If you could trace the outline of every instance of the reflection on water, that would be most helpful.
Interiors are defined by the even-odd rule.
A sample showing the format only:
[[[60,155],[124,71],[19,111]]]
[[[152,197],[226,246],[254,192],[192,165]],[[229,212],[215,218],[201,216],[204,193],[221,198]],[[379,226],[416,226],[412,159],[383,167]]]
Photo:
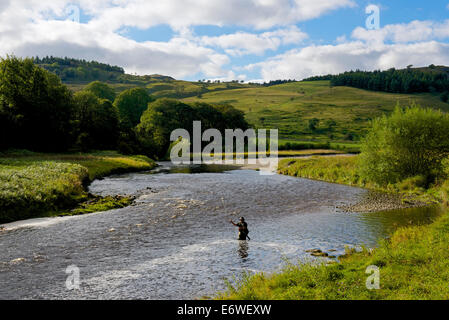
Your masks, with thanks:
[[[188,174],[211,173],[222,173],[227,171],[240,169],[238,166],[225,165],[213,164],[205,165],[207,164],[189,165],[179,165],[175,166],[170,163],[162,163],[160,166],[150,172],[150,173],[154,174],[158,174],[162,173],[167,174]]]
[[[248,241],[239,241],[239,247],[238,252],[241,258],[244,259],[248,257],[249,256],[248,252],[249,248]]]
[[[396,229],[413,225],[425,225],[430,223],[443,212],[441,206],[430,206],[430,207],[393,210],[386,212],[369,213],[360,215],[366,223],[386,235],[393,233]]]
[[[286,260],[293,262],[313,259],[305,250],[318,248],[324,251],[335,250],[335,255],[343,254],[346,246],[375,245],[379,239],[385,237],[396,228],[402,226],[428,223],[437,213],[436,209],[413,209],[394,212],[369,214],[349,214],[338,211],[337,207],[350,204],[366,194],[366,190],[279,175],[261,176],[257,171],[243,170],[226,171],[201,167],[182,168],[181,172],[166,163],[162,163],[160,172],[151,174],[140,173],[115,176],[93,182],[89,192],[102,195],[129,194],[137,197],[135,206],[108,212],[57,220],[53,223],[44,223],[32,228],[20,228],[0,233],[0,299],[28,298],[91,299],[188,299],[210,295],[225,288],[223,278],[231,279],[245,272],[270,272],[280,269]],[[236,229],[227,221],[244,215],[251,229],[251,241],[236,241]],[[80,268],[81,291],[68,291],[65,286],[67,266],[75,265]],[[221,201],[222,197],[226,204],[226,211]]]

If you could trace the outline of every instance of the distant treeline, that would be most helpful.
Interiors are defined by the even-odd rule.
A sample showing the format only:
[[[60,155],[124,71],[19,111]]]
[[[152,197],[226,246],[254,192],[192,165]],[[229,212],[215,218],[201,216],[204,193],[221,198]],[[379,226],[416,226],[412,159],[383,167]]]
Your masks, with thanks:
[[[369,90],[396,93],[416,93],[433,92],[444,93],[449,91],[449,68],[432,65],[426,68],[411,68],[411,66],[406,69],[398,70],[394,68],[384,71],[373,71],[371,72],[358,70],[343,73],[336,75],[330,75],[311,77],[303,81],[309,81],[330,80],[332,86],[346,86]]]
[[[61,80],[66,82],[75,81],[90,81],[99,80],[103,81],[114,80],[125,73],[123,68],[93,61],[80,60],[71,58],[58,58],[53,56],[41,58],[38,57],[34,58],[34,62],[49,71],[59,76]]]
[[[273,80],[268,82],[264,82],[262,85],[262,86],[269,87],[271,86],[284,84],[288,83],[297,82],[296,80],[289,79],[287,80]]]
[[[65,151],[114,150],[129,154],[135,153],[144,154],[157,158],[164,156],[170,144],[171,131],[178,128],[184,128],[191,131],[193,121],[202,121],[204,128],[233,129],[237,128],[246,129],[248,125],[244,118],[244,114],[230,105],[187,104],[171,99],[155,100],[146,89],[141,87],[125,90],[117,96],[113,88],[105,83],[97,81],[91,83],[82,91],[74,93],[63,84],[58,76],[36,65],[34,59],[22,59],[14,57],[8,57],[0,60],[0,149],[26,149],[43,152]]]
[[[113,83],[125,83],[139,85],[145,85],[150,82],[159,81],[170,81],[175,80],[171,77],[156,75],[151,75],[141,76],[126,74],[122,67],[114,66],[94,61],[88,61],[79,59],[54,57],[53,56],[41,58],[37,57],[33,59],[33,62],[43,68],[57,75],[63,82],[70,83],[83,83],[95,81],[103,81]]]

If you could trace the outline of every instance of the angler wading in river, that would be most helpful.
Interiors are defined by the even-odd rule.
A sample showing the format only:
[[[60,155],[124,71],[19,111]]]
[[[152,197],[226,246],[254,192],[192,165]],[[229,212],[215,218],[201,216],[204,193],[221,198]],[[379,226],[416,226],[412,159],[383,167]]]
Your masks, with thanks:
[[[239,239],[237,240],[251,240],[248,235],[249,232],[247,224],[245,221],[245,220],[242,216],[240,219],[240,222],[236,224],[231,219],[230,223],[239,228]]]

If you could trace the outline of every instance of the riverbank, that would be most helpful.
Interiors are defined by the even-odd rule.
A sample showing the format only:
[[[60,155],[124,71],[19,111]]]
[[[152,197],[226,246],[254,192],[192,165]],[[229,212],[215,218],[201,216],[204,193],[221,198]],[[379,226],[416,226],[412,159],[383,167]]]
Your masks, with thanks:
[[[449,252],[446,247],[449,240],[449,213],[445,205],[444,213],[430,225],[399,228],[390,238],[380,241],[376,249],[363,248],[361,252],[347,247],[346,254],[339,257],[338,264],[323,256],[321,264],[301,263],[297,265],[290,264],[280,272],[271,275],[261,274],[246,277],[235,287],[229,286],[226,292],[218,295],[217,299],[266,300],[276,299],[285,300],[357,300],[362,299],[383,300],[414,299],[418,300],[431,299],[449,299],[449,261]],[[337,157],[333,158],[293,159],[282,160],[279,167],[279,173],[287,175],[367,188],[379,191],[400,194],[402,206],[416,206],[420,201],[422,204],[439,202],[447,204],[447,182],[440,182],[429,189],[425,190],[419,178],[408,179],[398,184],[382,188],[363,179],[357,174],[357,157]],[[369,290],[366,285],[369,274],[365,273],[369,266],[377,266],[380,271],[380,289]],[[371,199],[364,204],[366,211],[382,207]],[[345,209],[356,211],[361,209],[362,203]],[[387,201],[387,206],[392,204]],[[408,197],[410,203],[406,203]]]
[[[87,154],[42,154],[23,151],[0,154],[0,223],[4,223],[31,218],[82,214],[124,207],[132,203],[133,199],[124,197],[96,197],[87,193],[86,188],[88,184],[94,180],[113,174],[149,170],[156,166],[155,162],[145,156],[124,156],[114,152],[103,152]]]
[[[444,185],[439,185],[426,190],[425,186],[425,182],[418,177],[408,179],[396,184],[390,184],[385,187],[376,184],[361,177],[358,172],[357,167],[358,156],[339,156],[337,157],[317,157],[302,159],[284,159],[279,162],[278,172],[281,174],[297,177],[353,186],[368,189],[372,191],[366,197],[356,204],[348,206],[340,207],[340,209],[349,212],[373,212],[424,206],[440,203],[446,196]]]

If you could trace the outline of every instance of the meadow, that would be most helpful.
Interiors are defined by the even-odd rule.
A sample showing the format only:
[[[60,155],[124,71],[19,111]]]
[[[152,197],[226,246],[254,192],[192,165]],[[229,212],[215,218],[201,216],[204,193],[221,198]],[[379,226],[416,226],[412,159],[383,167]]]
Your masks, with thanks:
[[[255,87],[217,91],[202,94],[201,99],[195,96],[183,99],[187,102],[228,103],[243,111],[249,123],[258,128],[268,128],[279,129],[281,142],[330,142],[342,146],[349,146],[365,135],[370,125],[370,120],[382,115],[393,111],[396,105],[407,106],[414,102],[422,106],[430,106],[444,110],[449,110],[449,104],[442,102],[437,94],[393,94],[381,92],[376,92],[346,87],[330,87],[330,81],[313,81],[311,82],[296,82],[267,87]],[[318,124],[314,130],[309,129],[309,121],[313,119],[318,119]]]
[[[0,155],[0,223],[8,222],[36,217],[84,213],[122,207],[130,203],[130,199],[120,198],[111,198],[102,199],[89,196],[85,189],[88,183],[96,179],[110,174],[153,169],[155,162],[143,156],[123,156],[113,152],[104,152],[88,154],[42,154],[20,151]]]
[[[449,110],[449,104],[441,101],[439,95],[430,93],[414,94],[397,94],[371,91],[348,87],[330,87],[330,81],[316,81],[294,82],[271,86],[264,86],[236,83],[212,83],[173,80],[160,82],[154,81],[138,85],[130,83],[109,83],[117,93],[138,86],[144,87],[156,98],[166,97],[180,99],[185,103],[200,102],[218,104],[230,104],[245,113],[246,120],[255,128],[279,129],[280,149],[334,149],[350,152],[359,152],[360,140],[366,133],[370,125],[371,120],[381,115],[391,113],[396,105],[408,106],[414,103],[424,107],[429,106],[446,111]],[[67,85],[74,91],[81,91],[87,85],[80,82]],[[311,121],[317,121],[313,128],[309,127]]]

